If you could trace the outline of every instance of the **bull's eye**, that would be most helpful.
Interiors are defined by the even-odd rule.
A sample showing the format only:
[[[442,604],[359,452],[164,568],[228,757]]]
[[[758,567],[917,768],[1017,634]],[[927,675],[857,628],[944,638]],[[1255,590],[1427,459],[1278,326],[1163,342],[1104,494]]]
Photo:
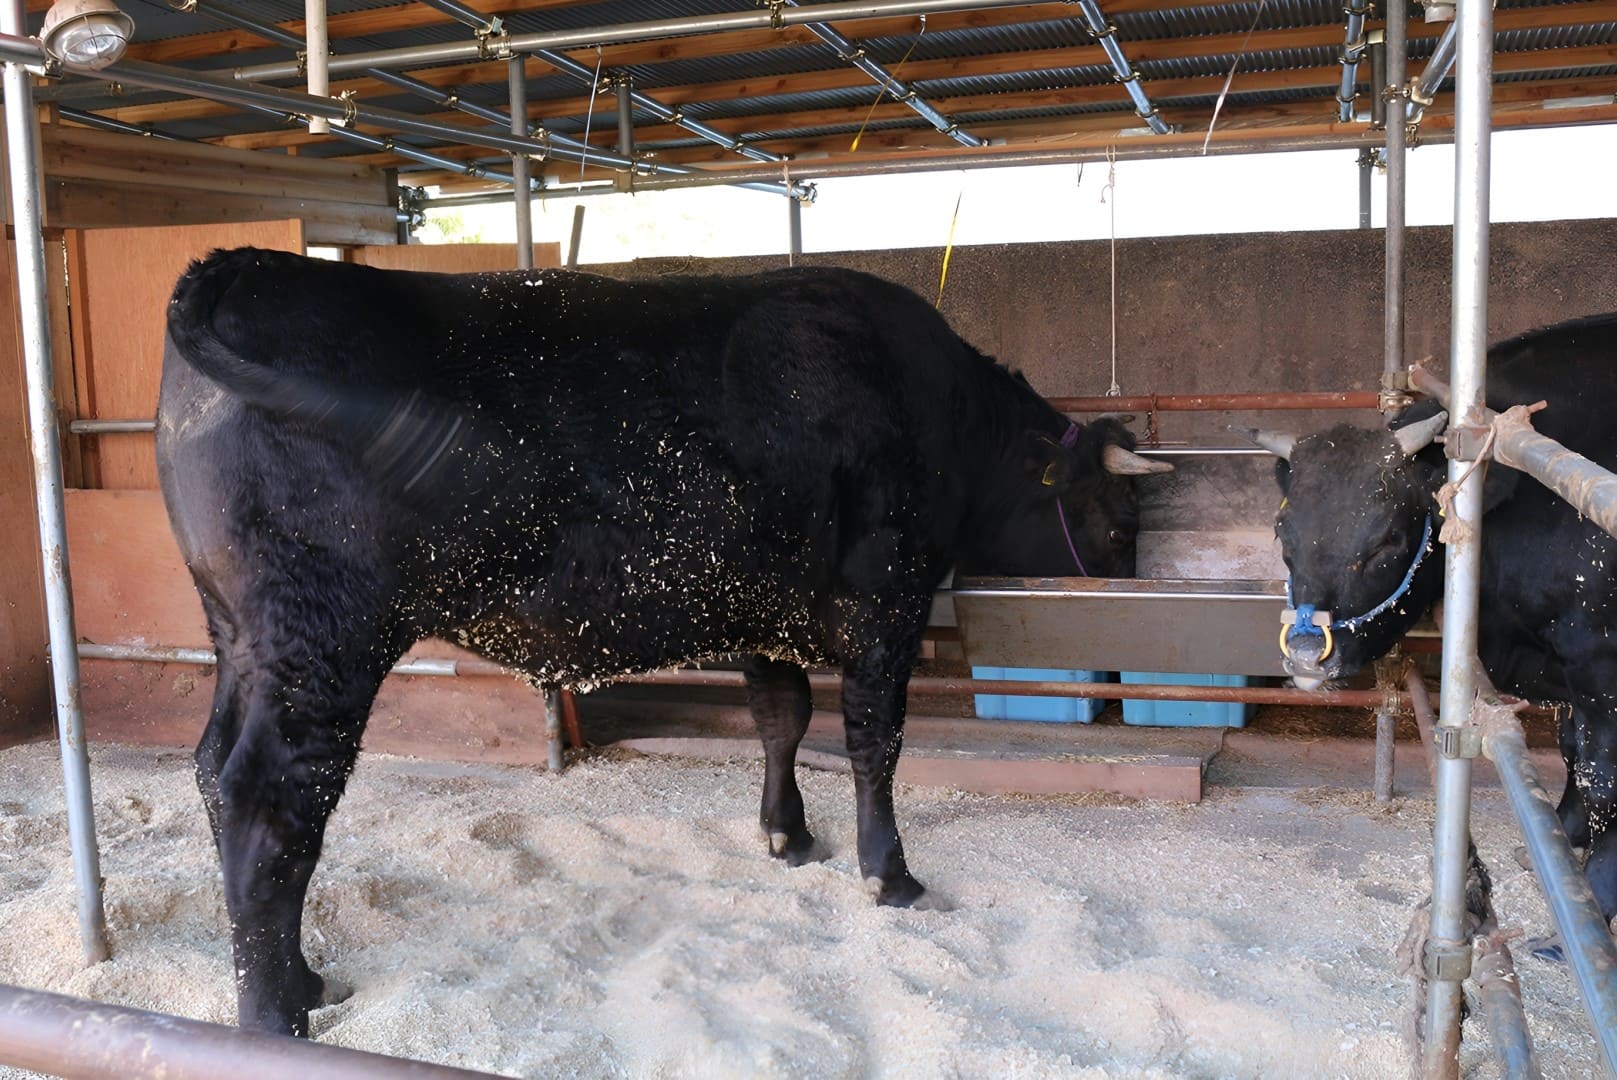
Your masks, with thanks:
[[[1122,530],[1113,528],[1107,533],[1107,539],[1110,544],[1115,547],[1120,547],[1126,544],[1127,540],[1127,536]]]

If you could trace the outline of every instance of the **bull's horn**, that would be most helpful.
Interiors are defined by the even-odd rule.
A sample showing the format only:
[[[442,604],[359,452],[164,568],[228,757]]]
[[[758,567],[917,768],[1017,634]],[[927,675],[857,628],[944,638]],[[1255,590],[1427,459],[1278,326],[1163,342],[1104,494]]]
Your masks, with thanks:
[[[1297,439],[1296,434],[1267,429],[1259,429],[1230,426],[1229,430],[1247,439],[1256,445],[1283,459],[1289,460]]]
[[[1431,443],[1436,436],[1444,430],[1448,421],[1448,412],[1441,411],[1427,419],[1398,429],[1392,432],[1405,457],[1412,457]]]
[[[1132,452],[1119,445],[1108,443],[1103,451],[1103,463],[1107,472],[1116,475],[1142,475],[1164,473],[1173,471],[1174,466],[1170,462],[1152,460]]]
[[[1095,417],[1096,420],[1105,419],[1112,419],[1117,421],[1122,424],[1127,425],[1133,423],[1136,418],[1136,414],[1123,412],[1109,412],[1100,414]]]

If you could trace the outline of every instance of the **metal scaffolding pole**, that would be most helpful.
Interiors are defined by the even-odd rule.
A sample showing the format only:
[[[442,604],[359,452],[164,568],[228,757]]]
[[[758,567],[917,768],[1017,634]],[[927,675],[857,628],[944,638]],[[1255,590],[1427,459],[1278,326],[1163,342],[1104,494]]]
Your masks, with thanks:
[[[881,93],[889,94],[893,99],[905,105],[928,122],[939,132],[968,147],[979,147],[985,145],[984,140],[960,129],[934,106],[919,96],[912,87],[898,79],[881,65],[868,57],[863,47],[857,46],[824,22],[807,23],[807,29],[836,52],[839,58],[852,65],[871,78],[879,86],[878,101]],[[783,0],[790,7],[799,7],[801,0]]]
[[[0,1063],[64,1077],[103,1080],[216,1080],[279,1080],[288,1076],[306,1080],[482,1080],[491,1074],[387,1056],[288,1036],[250,1030],[0,984]]]
[[[1384,328],[1384,362],[1379,406],[1384,413],[1399,411],[1410,399],[1400,384],[1404,370],[1404,251],[1406,232],[1406,197],[1407,133],[1405,104],[1407,96],[1407,5],[1401,0],[1394,0],[1388,5],[1384,35],[1386,85],[1374,88],[1377,95],[1386,100],[1386,190]]]
[[[1460,486],[1444,527],[1446,551],[1440,728],[1459,727],[1468,719],[1476,687],[1471,660],[1477,654],[1483,473],[1470,468],[1482,441],[1472,437],[1484,425],[1487,312],[1492,40],[1493,13],[1490,0],[1460,0],[1456,21],[1457,63],[1451,348],[1451,425],[1447,443],[1449,481]],[[1428,1078],[1457,1076],[1461,985],[1470,968],[1472,947],[1465,933],[1465,890],[1468,862],[1472,760],[1458,751],[1440,756],[1438,763],[1430,930],[1423,964],[1429,981],[1423,1068]]]
[[[52,677],[56,724],[64,773],[64,792],[75,881],[82,950],[87,966],[109,957],[87,751],[84,734],[67,539],[59,431],[56,424],[42,220],[41,176],[31,76],[19,60],[9,57],[3,75],[7,157],[18,288],[17,304],[23,348],[29,432],[48,631],[48,659]],[[0,0],[0,33],[21,36],[27,33],[22,0]]]
[[[372,67],[391,68],[420,67],[499,58],[546,49],[574,49],[663,38],[742,30],[774,29],[814,22],[831,22],[932,13],[972,11],[1019,6],[1026,0],[842,0],[802,8],[774,7],[564,30],[517,34],[501,33],[482,40],[405,47],[332,57],[328,65],[329,73],[338,74]],[[301,73],[296,60],[239,67],[232,72],[235,79],[253,81],[299,77]]]
[[[1345,123],[1352,120],[1358,66],[1363,57],[1367,43],[1364,31],[1365,20],[1369,10],[1368,0],[1358,4],[1350,3],[1345,9],[1346,19],[1344,43],[1339,61],[1343,69],[1337,96],[1338,104],[1338,120]]]
[[[547,134],[539,138],[522,137],[491,129],[475,129],[440,123],[398,111],[315,97],[292,90],[237,83],[216,75],[150,63],[127,60],[99,71],[70,67],[74,73],[108,81],[148,87],[218,101],[246,109],[260,108],[306,117],[321,116],[347,124],[360,124],[457,143],[486,147],[506,153],[520,153],[656,174],[690,176],[703,173],[694,167],[635,162],[607,152],[587,148],[573,140]],[[27,56],[30,63],[40,63],[44,57],[36,40],[18,37],[0,40],[0,56]],[[797,194],[803,185],[788,186],[777,180],[759,181],[737,179],[733,186],[779,194]],[[479,176],[478,167],[456,164],[457,170]],[[404,153],[389,141],[386,148]]]
[[[531,162],[526,153],[512,153],[513,197],[517,252],[517,266],[521,269],[532,269],[534,265],[530,172]],[[523,59],[519,56],[508,60],[510,127],[512,134],[525,137],[527,133],[527,84]]]

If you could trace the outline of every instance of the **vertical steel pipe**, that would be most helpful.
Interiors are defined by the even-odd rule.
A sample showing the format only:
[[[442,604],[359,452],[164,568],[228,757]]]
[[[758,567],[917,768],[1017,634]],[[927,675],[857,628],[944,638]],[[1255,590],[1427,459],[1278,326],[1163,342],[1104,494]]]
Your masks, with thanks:
[[[573,269],[578,266],[579,256],[585,213],[585,205],[579,204],[574,207],[568,252],[566,262],[568,268]]]
[[[1385,710],[1378,710],[1375,715],[1376,727],[1374,769],[1374,797],[1378,802],[1386,803],[1392,800],[1395,759],[1396,716]]]
[[[1359,206],[1359,218],[1358,227],[1362,230],[1370,230],[1372,222],[1371,206],[1372,200],[1372,179],[1376,157],[1373,149],[1366,148],[1361,150],[1357,160],[1359,172],[1358,196]]]
[[[1385,30],[1373,32],[1367,36],[1368,48],[1371,64],[1370,88],[1371,125],[1374,129],[1384,127],[1386,123],[1388,98],[1384,92],[1387,83]],[[1394,17],[1389,10],[1387,17],[1389,21]]]
[[[1384,326],[1384,361],[1380,406],[1384,412],[1396,411],[1409,399],[1395,383],[1404,368],[1404,255],[1406,211],[1406,154],[1407,134],[1405,104],[1407,61],[1407,4],[1402,0],[1392,0],[1388,5],[1384,34],[1386,85],[1376,90],[1388,100],[1385,150],[1386,184]]]
[[[793,261],[802,254],[802,206],[800,200],[792,198],[788,200],[789,257]]]
[[[1482,425],[1485,405],[1492,46],[1493,11],[1489,0],[1461,0],[1455,25],[1457,58],[1451,346],[1451,411],[1449,481],[1458,484],[1473,464],[1458,455],[1475,453],[1479,439],[1467,439],[1465,429]],[[1427,947],[1428,999],[1424,1068],[1427,1078],[1457,1075],[1461,980],[1469,967],[1470,945],[1465,939],[1465,882],[1467,874],[1472,761],[1462,756],[1443,756],[1438,761],[1431,925]],[[1445,524],[1446,566],[1443,623],[1443,676],[1440,727],[1462,725],[1470,714],[1475,685],[1471,661],[1477,652],[1483,473],[1476,469],[1460,487]]]
[[[310,95],[323,98],[329,96],[329,80],[328,69],[329,45],[327,30],[325,0],[305,0],[305,51],[304,55],[307,91]],[[311,116],[309,120],[309,130],[316,134],[327,134],[330,129],[329,121],[323,117]]]
[[[618,151],[621,156],[633,160],[634,151],[633,93],[630,78],[627,74],[619,74],[615,80],[615,89],[618,135]],[[614,176],[615,184],[621,191],[633,190],[633,169]]]
[[[544,692],[545,729],[547,740],[547,767],[550,772],[559,773],[563,768],[564,763],[561,730],[561,711],[560,692],[554,688]]]
[[[87,966],[109,957],[87,751],[84,734],[68,552],[59,434],[56,422],[42,224],[41,178],[31,77],[19,61],[8,61],[3,75],[6,140],[18,287],[17,303],[24,357],[29,432],[43,574],[56,722],[64,773],[64,792],[75,880],[82,949]],[[22,0],[0,0],[0,34],[27,35]]]
[[[511,154],[518,269],[533,269],[532,205],[530,175],[531,165],[528,155],[521,153]],[[528,135],[527,112],[527,84],[523,57],[515,56],[508,61],[508,74],[510,114],[510,130],[513,135],[524,137]]]

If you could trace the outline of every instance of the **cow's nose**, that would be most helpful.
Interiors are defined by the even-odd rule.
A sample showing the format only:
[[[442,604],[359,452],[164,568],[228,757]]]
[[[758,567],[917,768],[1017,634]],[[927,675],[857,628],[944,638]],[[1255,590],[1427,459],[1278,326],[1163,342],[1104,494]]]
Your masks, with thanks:
[[[1286,653],[1284,665],[1287,671],[1298,678],[1309,678],[1321,681],[1326,677],[1322,667],[1326,651],[1326,638],[1320,634],[1294,633],[1286,635]]]

